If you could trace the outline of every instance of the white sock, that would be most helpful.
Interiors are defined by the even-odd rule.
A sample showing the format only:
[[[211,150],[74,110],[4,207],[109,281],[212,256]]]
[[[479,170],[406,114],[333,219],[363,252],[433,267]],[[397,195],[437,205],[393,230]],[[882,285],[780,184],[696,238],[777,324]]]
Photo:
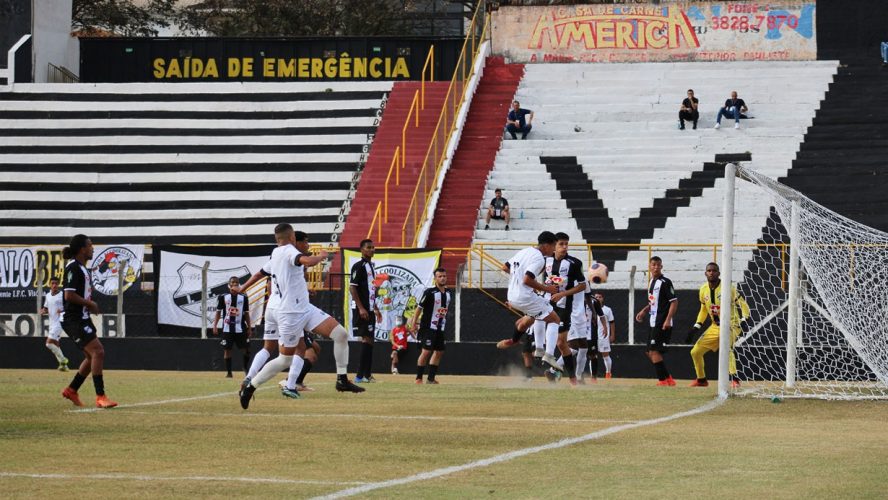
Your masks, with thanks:
[[[290,366],[287,379],[287,383],[286,387],[289,389],[294,390],[296,386],[296,381],[301,373],[302,369],[304,365],[304,360],[301,356],[295,355],[292,360]]]
[[[606,371],[606,373],[611,373],[612,361],[611,357],[609,356],[608,356],[603,359],[605,365]]]
[[[581,378],[585,370],[586,362],[587,358],[588,348],[580,348],[576,357],[576,368],[575,372],[578,379]]]
[[[349,357],[348,335],[346,331],[341,325],[337,325],[330,334],[330,338],[334,341],[333,351],[336,367],[337,376],[347,374],[347,370]]]
[[[558,367],[563,369],[564,367],[564,365],[563,356],[559,355],[558,360],[557,358],[556,364]]]
[[[47,343],[49,344],[45,344],[48,350],[50,350],[56,358],[60,364],[65,358],[59,346],[51,343]]]
[[[544,349],[546,342],[546,323],[540,320],[536,320],[533,325],[534,345],[535,349]]]
[[[276,376],[276,375],[290,366],[293,356],[289,356],[280,354],[277,357],[267,363],[252,380],[250,385],[257,388],[265,382]]]
[[[546,340],[546,344],[545,348],[547,354],[554,356],[555,351],[558,337],[558,333],[559,323],[547,323],[546,326],[546,330],[545,334]]]
[[[247,374],[247,377],[254,378],[259,371],[265,364],[272,354],[267,350],[263,348],[258,352],[255,355],[252,362]]]

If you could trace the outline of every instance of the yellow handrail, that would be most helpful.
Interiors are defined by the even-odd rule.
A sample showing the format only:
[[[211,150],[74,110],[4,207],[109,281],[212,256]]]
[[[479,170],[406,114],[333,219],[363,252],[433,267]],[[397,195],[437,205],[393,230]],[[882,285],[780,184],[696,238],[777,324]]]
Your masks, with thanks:
[[[376,227],[377,233],[377,241],[381,241],[382,237],[382,224],[381,215],[383,202],[381,200],[377,205],[375,212],[366,236],[367,239],[370,239],[375,226]]]
[[[394,169],[396,180],[396,185],[399,185],[399,169],[397,168],[399,156],[400,147],[396,147],[384,185],[384,200],[383,223],[388,223],[388,205],[389,183]]]
[[[410,123],[411,117],[414,117],[415,121],[414,127],[419,127],[419,91],[417,90],[412,101],[404,124],[402,128],[401,157],[401,169],[405,168],[406,162],[406,132]]]
[[[429,67],[429,81],[434,81],[434,45],[432,44],[423,67],[421,75],[421,109],[424,110],[425,108],[425,80],[426,68]]]
[[[480,8],[475,11],[465,40],[453,74],[437,124],[424,159],[413,195],[408,205],[408,211],[402,225],[401,246],[408,246],[408,227],[412,227],[412,235],[409,246],[416,246],[420,228],[427,218],[426,210],[434,193],[434,180],[438,178],[446,157],[446,146],[455,130],[457,118],[456,114],[459,107],[463,105],[468,88],[465,82],[472,77],[481,44],[476,45],[475,38]],[[480,40],[486,39],[489,26],[489,16],[485,16],[484,26],[481,31]],[[448,124],[447,113],[453,113],[452,118]],[[434,149],[431,166],[428,160]],[[472,51],[468,52],[470,40]],[[469,69],[466,74],[466,65]]]

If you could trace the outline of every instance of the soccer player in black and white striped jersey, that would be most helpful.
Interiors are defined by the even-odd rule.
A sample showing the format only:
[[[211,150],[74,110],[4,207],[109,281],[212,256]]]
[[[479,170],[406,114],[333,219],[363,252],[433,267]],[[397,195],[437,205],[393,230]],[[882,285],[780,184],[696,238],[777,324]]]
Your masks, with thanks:
[[[239,293],[240,284],[237,276],[231,276],[228,283],[230,293],[218,296],[215,318],[213,324],[213,335],[218,336],[218,323],[224,311],[223,330],[221,344],[223,348],[225,364],[228,378],[232,378],[232,361],[231,356],[232,350],[235,345],[243,352],[243,368],[245,375],[248,371],[250,354],[249,349],[249,339],[252,335],[252,329],[249,310],[249,299],[245,294]]]
[[[418,338],[423,349],[417,362],[417,370],[416,383],[421,384],[426,366],[429,366],[427,384],[438,384],[436,376],[445,348],[445,342],[444,335],[448,311],[451,306],[452,296],[450,292],[446,287],[447,275],[445,268],[437,268],[434,272],[435,286],[425,290],[417,306],[412,322],[412,332],[417,330],[416,324],[419,319],[419,331]]]

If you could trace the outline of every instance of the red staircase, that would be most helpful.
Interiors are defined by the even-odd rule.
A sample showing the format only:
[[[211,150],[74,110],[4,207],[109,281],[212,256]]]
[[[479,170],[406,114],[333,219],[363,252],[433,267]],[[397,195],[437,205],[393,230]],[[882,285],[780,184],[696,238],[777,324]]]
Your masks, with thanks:
[[[401,145],[403,127],[416,91],[420,88],[420,82],[396,82],[390,94],[380,125],[377,129],[375,138],[339,242],[341,248],[357,247],[370,228],[378,202],[383,199],[385,182],[396,148]],[[406,167],[400,171],[400,185],[395,187],[395,176],[393,171],[389,187],[388,223],[383,226],[382,241],[377,241],[376,228],[371,236],[377,247],[401,246],[401,229],[428,147],[442,107],[449,82],[426,82],[425,93],[425,109],[419,112],[419,127],[415,127],[413,116],[406,137],[407,144]]]
[[[479,208],[488,176],[502,142],[503,130],[510,105],[524,72],[524,64],[504,64],[503,57],[488,57],[483,76],[474,96],[454,159],[445,179],[434,217],[433,223],[427,244],[429,248],[462,248],[471,246]],[[442,265],[447,269],[451,282],[455,280],[457,267],[466,260],[466,252],[444,252]]]

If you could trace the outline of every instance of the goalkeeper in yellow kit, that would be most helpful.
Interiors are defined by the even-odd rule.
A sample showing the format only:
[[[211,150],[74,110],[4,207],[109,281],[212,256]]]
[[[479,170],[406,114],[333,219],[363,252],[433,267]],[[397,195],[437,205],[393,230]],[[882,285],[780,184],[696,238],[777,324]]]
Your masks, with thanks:
[[[708,387],[704,363],[704,354],[708,351],[718,351],[719,347],[721,292],[720,270],[718,265],[712,262],[707,264],[705,272],[708,283],[701,286],[699,293],[700,309],[695,324],[688,333],[688,344],[693,339],[694,335],[700,331],[708,315],[712,323],[703,333],[697,341],[691,351],[691,355],[694,365],[697,379],[690,386],[695,387]],[[749,307],[745,300],[738,292],[736,287],[732,287],[732,301],[734,309],[731,319],[731,348],[742,330],[740,325],[750,316]],[[729,354],[729,371],[732,387],[739,387],[739,381],[736,376],[736,367],[733,348]]]

